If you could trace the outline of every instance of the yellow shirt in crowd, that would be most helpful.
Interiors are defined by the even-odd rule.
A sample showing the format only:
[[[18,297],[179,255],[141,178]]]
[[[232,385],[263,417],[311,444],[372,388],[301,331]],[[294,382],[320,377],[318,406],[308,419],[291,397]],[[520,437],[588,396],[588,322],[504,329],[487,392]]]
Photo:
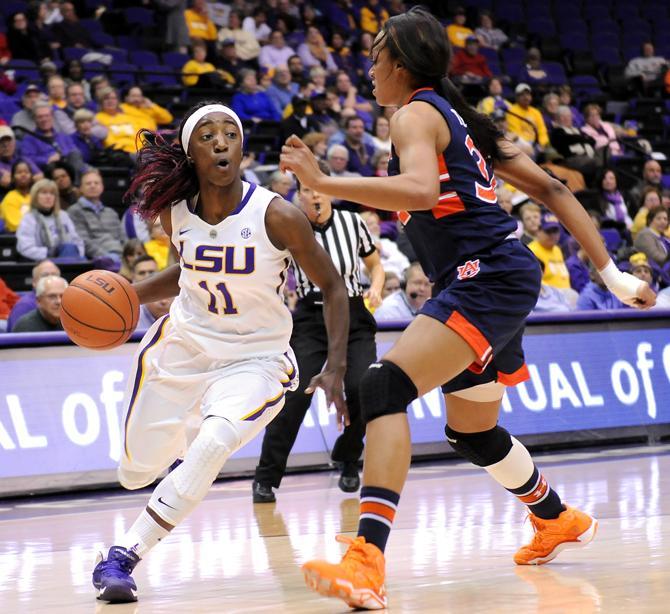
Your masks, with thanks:
[[[474,32],[469,28],[454,23],[449,25],[446,30],[450,42],[454,47],[465,47],[465,42],[468,36],[474,36]]]
[[[385,9],[381,9],[379,21],[373,10],[367,7],[362,7],[360,13],[360,26],[362,30],[370,33],[376,35],[381,28],[389,18],[389,14]]]
[[[196,85],[199,79],[199,75],[213,72],[217,69],[210,62],[199,62],[195,60],[190,60],[182,67],[182,80],[185,85],[190,87]]]
[[[641,230],[647,226],[647,220],[648,210],[646,206],[642,206],[638,211],[633,220],[632,228],[630,229],[633,239],[635,239],[637,235]]]
[[[541,147],[546,147],[549,143],[549,138],[544,120],[540,111],[534,107],[530,106],[526,109],[515,103],[510,106],[506,115],[508,129],[512,132],[531,144],[536,142],[536,136],[532,126],[528,124],[528,121],[532,123],[537,130],[537,141]],[[514,114],[520,116],[515,118]]]
[[[184,13],[184,15],[188,29],[189,35],[192,38],[197,38],[209,41],[215,41],[218,33],[215,25],[209,17],[201,14],[191,9],[187,9]]]
[[[104,141],[104,146],[125,151],[133,154],[137,152],[136,143],[136,136],[139,130],[146,128],[146,120],[142,117],[121,112],[112,115],[105,112],[99,112],[94,116],[98,122],[108,128],[108,134]]]
[[[490,115],[494,113],[496,100],[493,96],[489,96],[480,100],[477,106],[477,110],[481,113],[486,115]],[[505,100],[506,106],[508,107],[512,106],[510,102]]]
[[[155,131],[159,125],[168,124],[173,121],[173,115],[166,109],[154,103],[149,107],[141,108],[123,102],[120,107],[123,112],[128,115],[137,117],[139,121],[143,123],[143,127],[149,130]]]
[[[30,209],[30,193],[24,194],[15,189],[7,193],[0,204],[0,218],[5,221],[5,229],[10,232],[16,232],[23,216]]]
[[[544,272],[542,280],[543,283],[557,288],[570,288],[570,281],[569,272],[565,264],[564,258],[560,247],[556,246],[549,250],[544,247],[535,239],[528,246],[538,259],[542,261],[544,265]]]
[[[159,240],[153,239],[143,244],[148,255],[152,257],[156,262],[159,270],[166,268],[169,259],[170,251],[169,243]]]
[[[64,100],[55,100],[51,98],[49,98],[49,104],[56,107],[60,109],[65,109],[67,106],[67,101],[63,99]]]

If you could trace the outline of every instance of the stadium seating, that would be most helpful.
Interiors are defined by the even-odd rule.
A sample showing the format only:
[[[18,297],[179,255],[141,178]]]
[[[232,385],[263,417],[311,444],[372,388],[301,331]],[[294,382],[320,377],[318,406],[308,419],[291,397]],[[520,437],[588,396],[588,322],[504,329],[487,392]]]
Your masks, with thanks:
[[[32,287],[32,268],[35,266],[33,262],[0,261],[0,276],[10,288],[17,292],[31,291]],[[61,275],[68,281],[72,281],[77,276],[93,268],[93,262],[87,260],[75,262],[59,262],[59,267],[61,271]]]
[[[17,258],[17,251],[16,247],[17,243],[17,237],[13,234],[0,234],[0,262],[14,262]]]
[[[636,122],[639,136],[648,139],[655,150],[670,156],[670,108],[663,98],[643,98],[632,89],[625,73],[626,62],[640,54],[642,42],[655,42],[657,54],[670,57],[670,6],[667,2],[614,0],[463,0],[471,23],[475,24],[478,11],[491,9],[498,25],[509,34],[509,42],[499,50],[480,48],[493,74],[503,79],[505,97],[511,98],[525,63],[528,46],[538,46],[547,78],[540,82],[534,101],[539,105],[542,93],[566,84],[572,87],[575,104],[578,108],[591,101],[601,103],[606,119],[621,123],[628,120]],[[84,64],[84,74],[87,80],[104,73],[119,89],[139,84],[150,99],[169,109],[175,117],[174,128],[189,107],[203,99],[216,98],[229,103],[235,88],[183,87],[180,71],[191,55],[164,49],[158,26],[161,17],[154,9],[106,0],[85,0],[91,14],[81,21],[92,38],[95,48],[67,47],[58,50],[53,59],[60,70],[68,60],[84,58],[91,50],[112,56],[112,63],[88,62]],[[280,146],[278,122],[245,122],[245,147],[263,165],[277,164]],[[0,93],[0,118],[9,123],[20,106],[21,94],[29,82],[42,79],[37,64],[29,60],[12,59],[3,68],[12,72],[20,88],[12,97]],[[130,180],[126,169],[104,168],[105,201],[122,214],[125,208],[122,198]],[[613,161],[621,175],[621,186],[630,188],[641,176],[643,156],[629,146],[625,156]],[[337,25],[346,31],[350,26],[338,3],[324,0],[322,6],[326,23]],[[126,25],[123,30],[107,27],[111,21],[93,18],[93,10],[102,3]],[[5,265],[16,258],[11,239],[0,234],[0,259]],[[28,3],[16,0],[0,2],[0,13],[5,17],[28,9]],[[286,35],[287,43],[295,48],[305,40],[304,30],[299,27]],[[670,167],[663,161],[663,170],[670,183]],[[354,4],[358,11],[366,3],[358,0]]]

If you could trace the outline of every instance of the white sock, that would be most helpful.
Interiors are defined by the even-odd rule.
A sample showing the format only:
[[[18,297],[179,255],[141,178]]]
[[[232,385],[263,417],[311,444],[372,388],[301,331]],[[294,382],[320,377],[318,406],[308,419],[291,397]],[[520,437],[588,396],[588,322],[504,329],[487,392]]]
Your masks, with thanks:
[[[134,552],[141,558],[152,548],[169,534],[169,531],[161,526],[150,516],[145,508],[128,531],[116,545],[123,547]]]

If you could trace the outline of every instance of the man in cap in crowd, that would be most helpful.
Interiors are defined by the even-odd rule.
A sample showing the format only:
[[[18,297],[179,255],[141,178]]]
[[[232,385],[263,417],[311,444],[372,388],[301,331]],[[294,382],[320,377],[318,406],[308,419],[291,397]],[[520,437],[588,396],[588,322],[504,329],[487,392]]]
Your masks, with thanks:
[[[46,95],[42,91],[38,85],[30,83],[26,88],[21,99],[22,109],[16,112],[13,116],[11,122],[12,127],[16,128],[19,127],[32,132],[36,131],[37,127],[34,115],[33,108],[38,101],[47,101]],[[57,132],[69,135],[75,133],[75,125],[66,112],[60,109],[55,109],[53,116],[54,128]],[[22,138],[21,133],[17,137]]]
[[[561,227],[557,217],[551,213],[544,213],[541,218],[540,227],[536,235],[536,239],[529,243],[528,247],[544,265],[543,283],[558,288],[567,289],[571,287],[569,274],[560,245]]]
[[[532,101],[532,91],[529,85],[524,83],[519,83],[515,89],[515,102],[509,108],[507,114],[507,123],[509,131],[517,135],[521,141],[522,140],[529,144],[539,151],[541,151],[550,144],[546,125],[540,111],[531,105]]]
[[[19,161],[25,161],[30,166],[34,179],[37,180],[42,178],[42,173],[33,160],[21,155],[16,140],[15,133],[9,126],[1,125],[0,128],[0,196],[10,189],[11,179],[11,170],[13,165]]]

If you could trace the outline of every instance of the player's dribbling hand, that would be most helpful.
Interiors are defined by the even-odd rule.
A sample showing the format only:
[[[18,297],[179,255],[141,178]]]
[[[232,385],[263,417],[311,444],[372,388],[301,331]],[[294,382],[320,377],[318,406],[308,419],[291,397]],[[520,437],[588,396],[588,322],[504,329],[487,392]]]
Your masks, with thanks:
[[[309,188],[314,189],[318,180],[323,174],[318,166],[318,161],[311,151],[300,138],[295,135],[291,135],[286,141],[281,150],[279,167],[282,172],[290,171],[294,173],[302,184]]]
[[[322,389],[325,393],[327,406],[330,408],[331,404],[334,404],[336,409],[336,422],[338,431],[342,431],[344,427],[349,425],[350,421],[347,407],[343,392],[344,388],[344,375],[341,371],[326,369],[319,374],[313,377],[305,391],[306,395],[314,392],[317,387]]]

